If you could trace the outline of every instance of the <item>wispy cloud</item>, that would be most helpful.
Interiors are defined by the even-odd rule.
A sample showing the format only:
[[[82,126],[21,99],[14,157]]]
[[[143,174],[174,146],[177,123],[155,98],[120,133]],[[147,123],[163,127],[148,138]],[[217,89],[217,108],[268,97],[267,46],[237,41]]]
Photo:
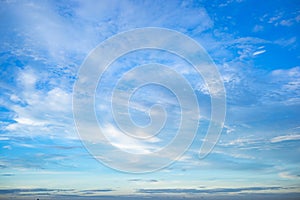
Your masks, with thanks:
[[[288,135],[278,136],[271,139],[271,142],[274,143],[282,142],[287,141],[295,141],[300,140],[300,134],[295,134],[297,135]]]
[[[288,172],[282,172],[278,174],[279,176],[280,177],[286,179],[300,179],[300,175],[295,175]]]
[[[208,193],[212,194],[221,193],[237,193],[249,191],[264,191],[281,190],[286,188],[278,187],[249,187],[247,188],[224,188],[204,189],[141,189],[136,192],[141,193],[150,193],[150,194],[154,193],[159,194],[159,193],[166,194],[176,193],[177,194],[184,193],[188,194],[199,193]]]
[[[129,181],[134,182],[144,182],[155,183],[160,182],[158,180],[154,179],[129,179]]]
[[[253,29],[253,32],[260,32],[264,30],[264,27],[261,25],[255,25]]]
[[[39,188],[30,188],[26,189],[0,189],[0,194],[16,194],[24,192],[36,193],[37,192],[61,192],[74,191],[71,189],[55,189]]]
[[[86,197],[90,196],[91,197],[99,195],[99,194],[108,193],[115,191],[116,190],[110,189],[103,189],[85,190],[65,189],[60,189],[40,188],[17,188],[15,189],[0,189],[0,195],[3,195],[12,194],[19,197],[24,196],[56,196],[61,197],[59,196],[72,197],[73,195],[76,197]]]

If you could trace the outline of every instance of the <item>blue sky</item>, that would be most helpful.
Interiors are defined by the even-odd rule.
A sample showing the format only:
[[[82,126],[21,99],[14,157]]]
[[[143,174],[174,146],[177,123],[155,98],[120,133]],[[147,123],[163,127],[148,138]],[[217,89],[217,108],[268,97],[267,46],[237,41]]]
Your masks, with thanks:
[[[296,199],[300,197],[300,146],[300,59],[299,55],[300,5],[296,0],[282,1],[231,0],[225,1],[48,1],[7,1],[0,1],[0,65],[0,147],[1,151],[0,164],[0,198],[13,197],[23,199],[39,198],[44,199],[52,197],[58,198],[99,199],[158,197],[168,199],[182,198],[233,199],[261,198]],[[160,102],[170,114],[163,133],[147,143],[127,140],[120,136],[109,107],[111,92],[122,75],[136,66],[154,61],[169,66],[177,72],[182,74],[190,84],[197,98],[200,110],[200,122],[194,142],[181,158],[169,166],[158,171],[144,174],[136,174],[121,172],[110,168],[95,159],[84,147],[77,132],[73,117],[72,106],[73,87],[81,65],[92,49],[102,42],[118,33],[143,27],[160,27],[178,31],[190,37],[204,47],[218,68],[226,90],[226,118],[223,130],[219,141],[211,153],[203,159],[199,159],[198,154],[210,117],[211,105],[209,92],[203,80],[187,62],[165,51],[153,50],[141,50],[123,56],[113,63],[103,76],[95,96],[95,108],[98,121],[104,126],[104,131],[112,137],[112,143],[126,151],[135,152],[150,151],[158,145],[166,145],[173,136],[173,129],[178,128],[178,103],[175,96],[165,89],[157,86],[146,87],[134,94],[130,110],[133,121],[142,126],[149,123],[149,116],[143,113],[155,102]]]

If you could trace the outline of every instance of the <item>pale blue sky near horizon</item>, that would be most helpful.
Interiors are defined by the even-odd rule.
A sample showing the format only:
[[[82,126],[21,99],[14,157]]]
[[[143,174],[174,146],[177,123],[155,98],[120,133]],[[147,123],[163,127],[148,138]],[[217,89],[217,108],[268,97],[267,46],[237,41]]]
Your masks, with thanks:
[[[296,0],[275,1],[241,0],[213,1],[204,0],[194,1],[62,1],[5,0],[0,2],[0,150],[0,199],[10,198],[29,199],[69,198],[88,199],[92,197],[100,199],[156,197],[173,198],[242,199],[259,198],[284,198],[296,199],[300,197],[300,55],[299,39],[300,27],[300,2]],[[187,152],[170,166],[155,172],[143,174],[135,174],[120,172],[106,166],[94,159],[83,146],[76,131],[72,110],[72,94],[78,71],[85,58],[98,44],[120,32],[142,27],[158,27],[170,29],[183,33],[196,41],[204,47],[218,68],[226,90],[226,118],[220,141],[206,158],[199,160],[198,153],[210,116],[210,98],[208,90],[200,76],[183,60],[162,51],[138,51],[124,56],[114,63],[102,79],[102,87],[97,88],[95,108],[99,121],[108,124],[112,121],[108,112],[110,103],[109,98],[102,99],[99,94],[109,95],[118,79],[132,66],[153,61],[169,65],[189,81],[197,97],[200,109],[201,121],[195,140]],[[167,111],[174,114],[179,109],[174,96],[166,89],[149,87],[136,93],[132,99],[137,109],[130,110],[133,118],[141,126],[150,121],[144,113],[145,107],[150,105],[152,101],[158,101],[167,106]],[[165,145],[173,135],[172,131],[167,132],[158,139]],[[176,127],[173,122],[180,118],[172,114],[168,131]],[[110,134],[114,134],[116,130],[112,124],[105,129]],[[136,148],[144,149],[142,144],[134,144]]]

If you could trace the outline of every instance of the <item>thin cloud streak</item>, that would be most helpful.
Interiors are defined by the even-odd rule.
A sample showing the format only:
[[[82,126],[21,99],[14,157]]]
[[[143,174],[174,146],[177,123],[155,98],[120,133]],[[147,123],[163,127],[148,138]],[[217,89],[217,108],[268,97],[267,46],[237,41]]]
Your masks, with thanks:
[[[295,141],[300,140],[300,134],[296,134],[298,135],[290,135],[278,136],[271,139],[271,142],[274,143],[282,142],[287,141]]]

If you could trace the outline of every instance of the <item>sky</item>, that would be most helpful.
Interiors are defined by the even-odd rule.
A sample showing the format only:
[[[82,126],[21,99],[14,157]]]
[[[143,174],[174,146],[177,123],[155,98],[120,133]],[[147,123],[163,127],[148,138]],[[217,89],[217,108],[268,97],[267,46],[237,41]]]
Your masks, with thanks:
[[[300,193],[300,45],[300,3],[296,0],[280,0],[174,1],[113,1],[27,1],[2,0],[0,4],[0,121],[0,199],[158,199],[300,199]],[[226,96],[226,114],[223,128],[218,142],[207,156],[200,158],[199,153],[213,115],[213,100],[221,91],[210,87],[205,78],[185,59],[164,49],[139,49],[120,56],[111,63],[99,79],[91,67],[82,79],[83,68],[92,56],[91,52],[117,34],[149,27],[155,27],[185,35],[204,49],[219,74]],[[92,81],[95,77],[92,109],[97,123],[91,124],[85,111],[90,104],[85,104],[84,96],[76,95],[78,91],[90,91],[89,87],[79,90],[75,85],[85,78]],[[173,149],[151,157],[152,153],[167,148],[169,144],[175,141],[177,130],[184,125],[183,136],[175,146],[182,154],[173,156]],[[130,39],[110,46],[113,52],[123,48],[129,48]],[[143,81],[153,79],[170,84],[170,89],[158,84],[142,85]],[[92,134],[100,128],[109,144],[104,142]],[[150,38],[156,44],[161,44],[164,35],[157,34]],[[100,62],[112,55],[103,51],[96,59]],[[189,43],[172,40],[172,44],[183,47]],[[152,122],[156,122],[145,134],[142,130]],[[135,84],[141,86],[134,91],[129,87]],[[192,95],[188,96],[184,88],[191,89]],[[123,116],[131,118],[131,122],[123,120]],[[80,127],[80,119],[88,123]],[[88,106],[78,108],[78,102]],[[112,152],[109,145],[119,150]],[[202,66],[204,71],[210,67]],[[151,63],[160,63],[152,67]],[[176,79],[178,74],[182,79]],[[132,96],[126,96],[130,91]]]

